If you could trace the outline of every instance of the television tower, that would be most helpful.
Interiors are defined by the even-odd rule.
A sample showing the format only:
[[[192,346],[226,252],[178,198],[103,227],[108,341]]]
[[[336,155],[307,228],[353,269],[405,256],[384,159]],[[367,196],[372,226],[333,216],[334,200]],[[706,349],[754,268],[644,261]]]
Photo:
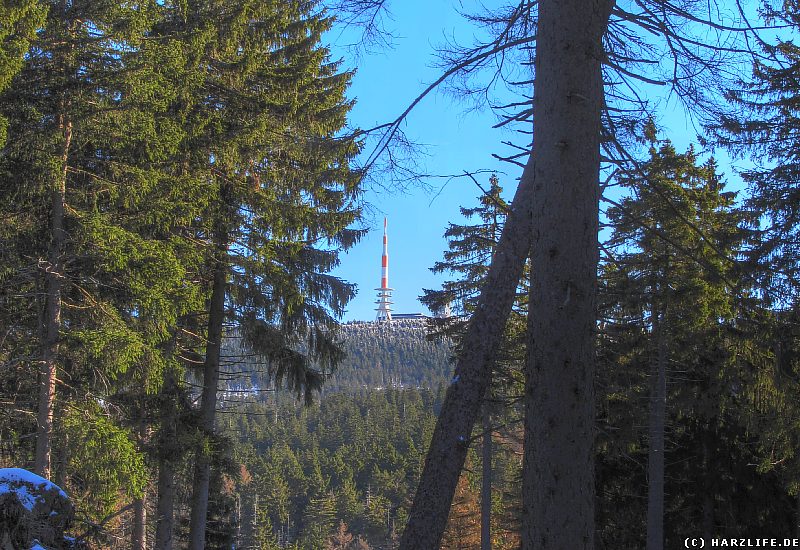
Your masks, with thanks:
[[[391,294],[394,289],[388,287],[388,250],[387,227],[387,219],[384,217],[383,250],[382,255],[381,286],[374,290],[378,291],[376,304],[378,305],[377,310],[376,322],[391,322]]]

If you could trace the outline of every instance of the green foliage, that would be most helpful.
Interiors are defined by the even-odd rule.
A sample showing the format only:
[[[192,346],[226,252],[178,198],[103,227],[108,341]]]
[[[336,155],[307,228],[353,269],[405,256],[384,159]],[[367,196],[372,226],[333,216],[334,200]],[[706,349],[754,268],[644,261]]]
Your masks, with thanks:
[[[612,233],[606,246],[609,256],[603,267],[601,280],[600,401],[601,434],[598,441],[598,480],[605,496],[599,505],[604,542],[615,547],[642,547],[644,529],[631,529],[631,523],[645,525],[643,506],[631,504],[631,493],[646,498],[647,437],[645,423],[652,399],[651,387],[660,350],[666,350],[666,511],[665,526],[668,547],[699,528],[741,536],[787,520],[779,505],[764,505],[763,496],[776,490],[774,475],[761,476],[750,466],[756,459],[745,417],[748,379],[741,376],[739,349],[747,345],[748,311],[756,305],[751,281],[738,262],[750,234],[746,229],[746,215],[736,206],[734,193],[726,192],[713,158],[701,164],[692,148],[679,154],[669,141],[651,141],[650,158],[636,171],[623,173],[618,181],[631,193],[607,210]],[[746,485],[752,508],[737,494],[738,483]]]
[[[527,264],[518,286],[512,312],[507,320],[502,343],[494,359],[491,384],[484,403],[484,421],[474,429],[469,459],[474,468],[465,468],[457,492],[459,504],[454,504],[445,538],[450,545],[469,545],[470,538],[479,540],[480,526],[479,494],[480,478],[477,472],[483,472],[484,462],[480,447],[487,445],[492,464],[491,494],[485,496],[493,502],[490,519],[493,543],[497,548],[509,548],[519,544],[517,539],[521,500],[520,485],[521,463],[514,454],[515,440],[520,438],[518,423],[521,417],[518,397],[523,393],[523,365],[525,354],[526,317],[530,271]],[[502,196],[502,189],[495,174],[489,178],[490,187],[478,197],[479,205],[473,208],[461,208],[462,215],[469,219],[477,218],[476,223],[469,225],[450,224],[445,233],[449,248],[444,253],[444,260],[435,264],[431,271],[438,273],[449,273],[456,276],[455,280],[446,281],[441,290],[426,290],[422,300],[432,311],[446,312],[450,310],[460,315],[453,317],[444,316],[432,320],[429,327],[434,336],[446,336],[458,342],[475,307],[510,208]],[[491,442],[483,442],[483,432],[487,423],[491,432]]]
[[[352,391],[364,388],[415,387],[434,389],[445,383],[452,377],[450,359],[453,347],[448,339],[427,339],[427,325],[425,320],[395,320],[389,327],[369,322],[353,322],[342,325],[335,333],[344,355],[336,370],[325,381],[325,391]],[[262,358],[253,356],[239,338],[231,337],[225,340],[223,356],[242,358],[226,369],[230,387],[237,390],[245,390],[255,387],[265,388],[274,386],[268,367]]]
[[[713,130],[714,137],[737,155],[747,158],[753,164],[742,171],[742,176],[751,191],[745,202],[756,237],[748,259],[754,265],[753,276],[758,278],[766,300],[781,309],[790,306],[796,294],[800,261],[797,245],[800,217],[800,190],[796,184],[798,176],[798,134],[800,130],[797,74],[800,69],[800,50],[791,37],[800,27],[800,8],[795,1],[781,3],[778,8],[766,7],[765,14],[769,20],[784,27],[787,31],[772,43],[763,43],[764,54],[754,62],[751,78],[742,81],[736,89],[729,90],[728,98],[733,107]]]
[[[457,316],[431,324],[409,321],[336,325],[355,287],[329,274],[360,236],[362,174],[354,165],[363,144],[346,122],[353,103],[345,96],[351,77],[321,44],[334,23],[317,1],[203,0],[191,1],[7,0],[0,13],[0,466],[30,463],[37,385],[49,300],[59,300],[54,474],[76,499],[80,514],[97,523],[149,489],[157,460],[177,470],[177,540],[182,540],[192,447],[212,463],[207,545],[230,548],[245,507],[252,525],[247,541],[262,548],[393,547],[406,517],[464,321],[472,311],[508,209],[496,176],[475,207],[461,209],[469,223],[447,227],[448,249],[432,270],[455,278],[423,298],[434,311],[452,306]],[[729,94],[748,117],[726,117],[716,134],[737,152],[754,152],[756,166],[743,173],[751,191],[740,209],[712,159],[701,162],[692,148],[681,154],[648,123],[644,131],[650,158],[616,178],[627,195],[607,211],[612,230],[602,271],[599,343],[598,529],[608,548],[642,548],[648,371],[655,354],[653,321],[662,322],[668,341],[667,543],[676,547],[703,522],[724,536],[761,536],[766,528],[790,530],[800,490],[800,399],[800,322],[797,313],[799,191],[797,78],[800,50],[790,41],[779,41],[755,67],[753,83]],[[517,545],[521,435],[516,423],[526,310],[527,276],[521,284],[493,377],[493,527],[497,549]],[[222,356],[247,358],[227,371],[230,394],[257,387],[268,399],[244,398],[240,412],[227,392],[221,402],[227,414],[217,421],[225,436],[199,432],[193,365],[204,363],[211,283],[217,270],[225,276],[224,322],[231,328]],[[450,535],[474,538],[480,457],[473,445],[460,485]],[[275,391],[284,386],[307,400],[327,383],[321,402],[307,409]],[[796,29],[800,24],[796,1],[767,14]],[[64,203],[64,232],[56,227],[53,206]],[[61,287],[56,296],[47,293],[55,274]],[[425,338],[428,327],[444,338]]]
[[[457,278],[443,283],[441,290],[431,290],[425,289],[421,301],[433,311],[446,314],[431,320],[430,327],[432,334],[452,338],[457,342],[477,304],[478,297],[490,265],[493,254],[501,235],[510,206],[503,198],[499,179],[493,174],[489,179],[489,187],[478,196],[479,205],[472,208],[461,207],[461,215],[470,220],[477,217],[476,223],[469,225],[450,224],[444,234],[448,241],[448,249],[444,253],[444,261],[437,262],[431,270],[435,273],[449,273]],[[494,366],[495,389],[513,393],[520,389],[520,363],[524,355],[523,345],[528,294],[529,268],[527,264],[519,283],[512,312],[508,320],[503,341]]]
[[[149,472],[145,466],[144,457],[138,450],[130,432],[116,424],[100,404],[86,403],[82,409],[74,408],[69,409],[63,419],[64,452],[67,458],[67,467],[73,498],[77,499],[80,510],[96,522],[111,514],[126,499],[139,498],[148,482]]]
[[[435,273],[450,273],[458,277],[454,280],[445,282],[441,291],[425,290],[422,302],[433,311],[442,312],[449,308],[455,314],[468,315],[472,313],[483,281],[488,271],[493,252],[500,237],[510,205],[502,198],[502,188],[499,184],[499,179],[493,174],[489,180],[489,189],[478,196],[479,206],[471,208],[460,207],[461,215],[467,219],[478,218],[477,223],[470,225],[449,224],[444,236],[448,241],[448,250],[444,252],[444,260],[436,263],[431,270]]]
[[[253,481],[244,489],[258,495],[259,511],[269,521],[274,542],[297,543],[306,550],[319,549],[335,533],[342,520],[356,539],[359,535],[374,547],[381,547],[394,529],[401,526],[421,467],[424,450],[433,430],[435,401],[429,392],[417,390],[371,390],[354,393],[336,393],[328,395],[312,408],[297,410],[293,403],[282,399],[276,403],[250,404],[229,428],[240,440],[236,453],[252,474]]]
[[[0,7],[0,93],[8,87],[12,79],[21,69],[26,55],[37,30],[44,21],[47,11],[46,3],[35,0],[14,0],[5,2]],[[4,145],[7,137],[7,119],[0,115],[0,146]]]
[[[184,443],[194,419],[183,391],[186,367],[202,359],[206,303],[221,230],[226,232],[230,319],[240,326],[249,347],[267,359],[271,376],[303,394],[318,388],[323,378],[313,365],[330,372],[341,356],[333,328],[354,288],[327,273],[338,263],[338,253],[352,245],[361,233],[348,228],[359,217],[360,173],[350,165],[361,144],[344,129],[351,102],[343,96],[351,75],[340,71],[320,42],[331,23],[312,2],[104,2],[77,0],[70,2],[6,2],[0,10],[0,113],[8,123],[9,138],[0,152],[0,315],[3,327],[14,327],[1,339],[0,360],[16,367],[3,370],[0,386],[14,413],[0,417],[0,434],[14,438],[37,394],[31,375],[42,349],[44,290],[56,269],[61,291],[47,298],[61,303],[57,363],[59,378],[70,380],[55,393],[58,409],[92,410],[95,398],[109,406],[98,429],[116,445],[111,429],[141,423],[168,430]],[[77,418],[58,425],[56,457],[69,455],[69,435],[80,427]],[[95,512],[107,509],[117,480],[110,474],[107,488],[99,488]],[[104,479],[88,471],[95,465],[105,474],[110,467],[87,459],[75,481]],[[54,226],[52,204],[64,201],[64,232]],[[184,449],[172,444],[172,456],[178,464]],[[103,438],[84,429],[78,436]]]

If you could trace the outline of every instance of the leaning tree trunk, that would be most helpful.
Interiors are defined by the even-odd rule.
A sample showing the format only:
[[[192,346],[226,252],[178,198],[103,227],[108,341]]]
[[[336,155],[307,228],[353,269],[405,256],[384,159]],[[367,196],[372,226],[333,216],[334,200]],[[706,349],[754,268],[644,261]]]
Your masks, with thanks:
[[[594,370],[598,244],[600,142],[603,93],[601,66],[603,59],[602,39],[613,2],[609,0],[540,0],[536,45],[533,111],[535,120],[532,156],[534,187],[533,235],[528,330],[528,358],[526,366],[522,549],[528,550],[594,550]]]
[[[532,192],[533,182],[530,176],[530,167],[526,167],[514,198],[474,313],[468,325],[456,365],[454,376],[447,390],[427,455],[407,524],[400,541],[402,550],[429,550],[438,548],[447,523],[451,503],[467,453],[470,437],[489,383],[491,370],[516,294],[517,289],[530,248]]]
[[[647,550],[663,550],[664,540],[664,519],[665,439],[666,395],[666,377],[667,349],[665,319],[664,311],[660,312],[653,311],[653,331],[656,341],[656,355],[651,372],[651,387],[649,421],[648,480],[647,537]]]
[[[51,442],[52,436],[57,373],[57,359],[59,351],[62,303],[62,283],[64,275],[64,255],[66,239],[65,220],[66,185],[69,155],[72,139],[72,123],[63,112],[59,117],[59,129],[63,135],[61,154],[61,168],[51,195],[50,222],[51,236],[45,273],[46,291],[42,354],[39,372],[39,390],[37,412],[37,429],[34,468],[35,473],[45,478],[51,478]]]
[[[225,303],[228,271],[227,256],[228,234],[224,229],[220,227],[217,231],[216,242],[216,254],[209,314],[206,350],[204,365],[203,388],[200,406],[200,426],[203,436],[203,440],[198,447],[196,452],[189,539],[189,550],[203,550],[205,546],[205,535],[208,507],[212,451],[208,445],[213,443],[218,389],[220,374],[220,355],[223,333],[223,324],[225,316]],[[223,200],[225,194],[223,185]]]

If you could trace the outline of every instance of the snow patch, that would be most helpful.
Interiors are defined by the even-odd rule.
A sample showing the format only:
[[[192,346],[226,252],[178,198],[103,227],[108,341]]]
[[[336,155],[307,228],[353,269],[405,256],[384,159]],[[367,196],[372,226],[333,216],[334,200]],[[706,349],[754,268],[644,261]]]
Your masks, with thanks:
[[[32,511],[38,501],[44,502],[44,499],[38,494],[31,494],[28,489],[38,489],[39,493],[46,493],[55,490],[65,499],[69,499],[67,495],[60,487],[50,481],[27,470],[20,468],[0,468],[0,494],[9,493],[14,493],[17,499],[28,511]]]

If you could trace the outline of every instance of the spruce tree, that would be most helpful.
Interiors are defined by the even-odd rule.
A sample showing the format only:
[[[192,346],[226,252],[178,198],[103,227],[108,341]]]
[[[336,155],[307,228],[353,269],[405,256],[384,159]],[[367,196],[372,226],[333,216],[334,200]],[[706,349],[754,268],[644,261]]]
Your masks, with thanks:
[[[4,281],[45,297],[29,301],[25,316],[36,317],[40,367],[35,470],[47,475],[50,470],[57,369],[66,369],[60,378],[77,390],[95,371],[112,380],[140,361],[151,343],[163,338],[163,309],[174,310],[181,294],[183,272],[170,243],[156,242],[141,233],[144,222],[136,207],[146,188],[145,172],[118,138],[132,134],[134,113],[128,103],[124,66],[127,52],[134,49],[152,15],[145,5],[86,2],[53,2],[20,72],[3,96],[3,111],[9,122],[9,139],[2,156],[3,213],[12,221],[3,229],[17,279]]]
[[[800,193],[798,189],[798,146],[800,103],[800,50],[790,37],[800,26],[800,6],[795,2],[784,2],[776,7],[767,6],[764,13],[766,22],[789,29],[772,42],[762,42],[763,55],[753,63],[752,74],[727,92],[733,107],[714,128],[714,137],[734,154],[750,161],[752,165],[740,172],[750,191],[744,205],[749,209],[754,235],[747,255],[751,276],[758,281],[757,293],[762,306],[747,318],[750,341],[741,348],[745,366],[740,372],[745,382],[742,416],[744,423],[759,440],[759,472],[778,473],[789,494],[795,499],[795,512],[800,518],[800,486],[794,449],[797,433],[789,419],[794,417],[793,403],[797,401],[796,358],[798,327],[798,299],[800,264],[800,250],[797,245],[800,234]]]
[[[737,155],[742,156],[753,162],[754,166],[743,170],[741,175],[751,190],[745,203],[751,213],[751,223],[758,231],[757,240],[749,256],[752,263],[758,266],[752,274],[759,277],[766,300],[776,307],[785,309],[791,305],[797,294],[800,253],[796,244],[800,227],[800,194],[797,183],[800,168],[797,161],[800,105],[800,83],[797,76],[800,71],[800,49],[790,38],[771,44],[764,42],[765,55],[754,62],[752,76],[741,82],[739,87],[729,90],[728,98],[736,108],[723,116],[714,130],[715,138]],[[767,9],[765,13],[767,21],[795,30],[800,29],[800,9],[796,2],[785,2],[779,10]]]
[[[24,56],[28,53],[31,41],[35,36],[35,32],[43,22],[47,11],[47,6],[37,0],[15,0],[5,2],[0,7],[0,92],[6,89],[15,75],[21,70],[24,60]],[[4,145],[7,129],[7,120],[0,117],[0,146]]]
[[[445,282],[441,291],[424,291],[423,303],[435,312],[443,312],[450,307],[458,314],[467,315],[474,309],[478,291],[481,283],[484,279],[501,231],[509,206],[502,196],[502,188],[499,184],[499,179],[493,174],[489,179],[489,188],[478,196],[480,206],[472,208],[460,207],[461,216],[470,219],[477,217],[479,221],[477,225],[465,225],[449,224],[444,236],[448,241],[448,250],[444,252],[444,261],[437,262],[431,270],[435,273],[451,272],[460,275],[456,280]]]
[[[141,456],[147,447],[135,445],[142,422],[154,424],[157,420],[141,413],[166,378],[180,377],[182,356],[197,342],[185,335],[199,333],[185,322],[202,306],[203,288],[195,283],[203,258],[196,248],[196,233],[187,230],[201,214],[196,205],[205,203],[197,181],[178,177],[172,161],[182,137],[181,121],[169,119],[175,89],[158,80],[160,70],[172,60],[168,55],[153,64],[153,46],[147,38],[162,15],[162,6],[148,2],[125,4],[75,1],[53,3],[20,73],[3,96],[3,110],[9,121],[10,138],[0,159],[3,214],[12,221],[2,229],[7,244],[3,256],[12,260],[10,276],[2,280],[3,292],[24,296],[17,303],[16,327],[25,327],[33,341],[40,339],[39,421],[36,468],[43,472],[49,468],[52,444],[58,444],[55,477],[82,479],[92,520],[100,521],[122,495],[140,499],[146,470]],[[124,453],[106,453],[100,461],[94,452],[114,441]],[[87,422],[104,428],[87,430]],[[97,408],[98,398],[110,409]],[[62,382],[56,395],[56,374]]]
[[[327,50],[319,45],[321,34],[332,24],[309,2],[293,2],[276,5],[252,2],[197,2],[175,5],[175,16],[170,22],[194,54],[187,58],[189,72],[196,75],[180,105],[195,129],[184,144],[187,172],[205,177],[212,189],[211,200],[198,228],[207,260],[205,279],[211,290],[206,310],[206,340],[200,408],[200,442],[197,447],[189,547],[203,548],[211,458],[214,452],[215,415],[221,363],[220,354],[225,324],[234,325],[247,347],[265,360],[265,368],[276,380],[309,399],[341,356],[333,331],[336,319],[353,293],[353,287],[327,274],[338,263],[338,252],[352,245],[360,233],[347,228],[359,215],[357,204],[359,173],[350,168],[350,161],[360,148],[357,141],[343,134],[350,103],[343,98],[350,74],[338,72],[338,63],[329,61]]]
[[[609,209],[608,215],[613,231],[607,247],[615,256],[604,266],[603,309],[607,316],[602,342],[606,348],[616,347],[618,357],[631,362],[628,379],[635,378],[642,361],[650,365],[648,400],[648,463],[647,549],[657,550],[664,547],[665,483],[665,436],[669,418],[688,417],[702,426],[702,431],[711,434],[718,430],[724,390],[719,385],[731,372],[732,351],[727,349],[736,318],[737,296],[742,292],[736,261],[747,233],[743,227],[743,213],[734,205],[735,193],[726,191],[713,159],[700,165],[692,148],[680,155],[669,141],[656,142],[651,132],[650,158],[636,170],[625,172],[618,181],[632,194]],[[670,365],[676,363],[690,373],[695,383],[669,384]],[[703,457],[706,479],[713,456]],[[612,378],[605,374],[606,388]],[[625,391],[622,387],[607,391]]]

